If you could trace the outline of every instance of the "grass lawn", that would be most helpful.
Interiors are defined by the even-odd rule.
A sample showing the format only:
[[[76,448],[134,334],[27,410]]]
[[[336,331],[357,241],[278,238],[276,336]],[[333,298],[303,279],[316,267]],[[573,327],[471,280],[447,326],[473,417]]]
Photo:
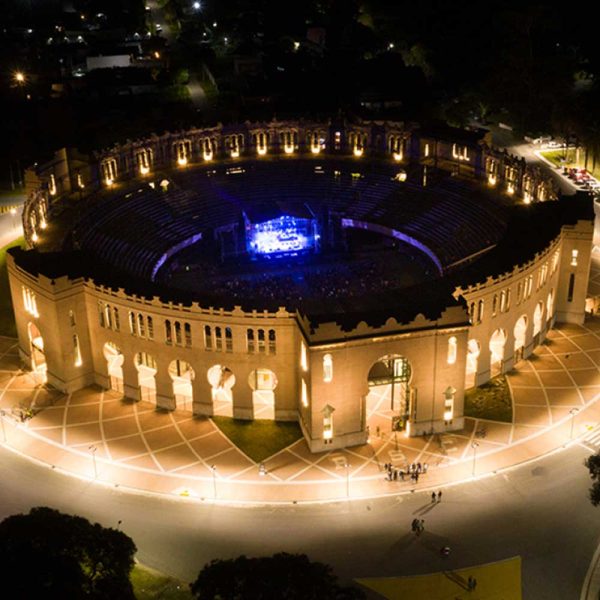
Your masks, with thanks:
[[[188,584],[165,575],[141,565],[137,564],[132,571],[130,577],[137,600],[191,600],[192,596]]]
[[[6,254],[7,249],[16,245],[24,245],[24,238],[19,238],[0,250],[0,335],[12,337],[17,337],[16,326],[14,318],[7,271]]]
[[[512,404],[510,392],[505,376],[498,376],[479,387],[466,390],[465,395],[464,414],[469,417],[486,419],[511,423],[512,421]]]
[[[569,148],[568,152],[564,149],[551,150],[540,152],[542,156],[551,162],[556,166],[577,167],[582,167],[585,160],[585,151],[580,149],[578,157],[575,148]],[[591,169],[592,160],[589,160],[589,171],[595,178],[600,178],[600,164],[597,164],[595,170]],[[563,164],[562,159],[566,159]]]
[[[261,462],[301,438],[303,434],[297,422],[277,422],[270,420],[263,420],[259,419],[250,421],[234,419],[227,417],[216,416],[211,419],[235,445],[254,461]]]

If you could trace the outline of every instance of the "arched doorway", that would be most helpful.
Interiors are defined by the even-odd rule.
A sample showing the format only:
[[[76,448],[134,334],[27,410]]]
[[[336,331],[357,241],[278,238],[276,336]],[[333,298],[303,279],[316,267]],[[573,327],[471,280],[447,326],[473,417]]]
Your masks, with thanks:
[[[506,340],[506,332],[501,329],[497,329],[492,335],[489,342],[490,358],[490,368],[491,376],[493,377],[502,373],[503,371],[504,351]]]
[[[44,384],[47,380],[47,365],[44,350],[44,341],[38,328],[34,323],[28,323],[28,332],[30,345],[31,367],[36,384]]]
[[[207,370],[207,379],[212,388],[213,414],[219,416],[224,416],[233,417],[233,394],[232,389],[236,381],[235,376],[231,370],[227,367],[222,365],[215,365]]]
[[[169,366],[168,371],[173,383],[173,393],[176,404],[176,409],[188,410],[192,410],[193,395],[192,382],[195,376],[194,370],[188,362],[177,359],[171,362]]]
[[[153,356],[145,352],[136,353],[135,360],[135,365],[138,371],[138,383],[140,396],[140,400],[156,403],[156,386],[155,377],[157,370],[157,365]]]
[[[103,349],[103,353],[107,363],[107,370],[109,378],[109,389],[113,390],[120,393],[124,393],[123,376],[123,370],[124,356],[119,348],[112,342],[105,342]]]
[[[271,371],[267,369],[256,369],[249,374],[248,381],[249,385],[253,391],[252,398],[253,396],[254,417],[257,419],[267,419],[274,420],[275,416],[275,396],[274,391],[278,383],[276,375]]]
[[[522,315],[517,321],[514,328],[514,364],[518,363],[523,358],[523,354],[526,343],[527,323],[527,319],[526,315]]]
[[[548,295],[546,303],[546,319],[549,327],[553,315],[554,303],[554,291],[555,290],[551,289]]]
[[[387,355],[375,362],[369,371],[368,378],[369,393],[367,397],[367,423],[371,431],[379,429],[381,431],[400,431],[406,429],[410,411],[410,382],[412,370],[409,362],[406,358],[399,355]]]
[[[535,309],[533,317],[533,333],[534,345],[537,346],[540,340],[540,335],[542,327],[543,317],[543,302],[538,302]]]
[[[473,338],[468,341],[468,349],[466,365],[465,387],[467,388],[474,387],[478,366],[478,360],[481,350],[479,342]]]

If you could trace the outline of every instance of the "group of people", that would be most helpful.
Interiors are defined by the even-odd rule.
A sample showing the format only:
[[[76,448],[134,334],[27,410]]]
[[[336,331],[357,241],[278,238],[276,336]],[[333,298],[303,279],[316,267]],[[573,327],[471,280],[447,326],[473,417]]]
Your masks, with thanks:
[[[421,534],[424,530],[424,525],[425,521],[422,519],[418,519],[414,518],[412,522],[412,531],[418,536],[422,535]]]
[[[171,266],[169,283],[185,288],[197,288],[198,284],[214,295],[242,301],[251,298],[258,298],[291,306],[312,301],[344,301],[408,285],[416,281],[415,276],[422,271],[417,264],[407,269],[407,262],[420,263],[413,255],[387,251],[339,257],[334,261],[311,262],[303,257],[289,260],[281,259],[267,266],[264,262],[251,266],[243,273],[235,272],[230,265],[224,268],[220,265],[198,257],[192,265],[175,263]]]
[[[407,470],[395,468],[392,463],[386,463],[384,466],[387,476],[388,481],[406,481],[407,476],[410,481],[417,483],[421,474],[427,473],[428,467],[428,463],[422,463],[418,462],[416,463],[412,463],[405,469]],[[440,493],[440,499],[441,497],[441,491]]]

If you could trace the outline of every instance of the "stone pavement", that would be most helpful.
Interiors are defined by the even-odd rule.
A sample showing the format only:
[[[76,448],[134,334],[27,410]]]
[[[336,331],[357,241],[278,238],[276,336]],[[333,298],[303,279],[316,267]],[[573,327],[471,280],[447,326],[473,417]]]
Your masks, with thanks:
[[[467,418],[463,431],[417,438],[372,435],[369,445],[312,455],[302,439],[264,461],[268,474],[260,477],[257,464],[235,447],[208,418],[196,418],[186,411],[158,412],[151,403],[126,401],[112,392],[90,387],[67,396],[36,385],[30,374],[20,369],[15,339],[0,338],[0,407],[3,412],[0,442],[15,451],[76,476],[93,479],[103,484],[201,499],[238,502],[300,502],[378,496],[444,486],[505,469],[553,451],[581,438],[591,452],[600,441],[593,430],[600,421],[600,319],[590,318],[584,326],[562,325],[550,332],[546,343],[507,376],[513,399],[513,423],[505,423]],[[389,461],[399,468],[414,462],[428,463],[429,471],[417,483],[385,480],[383,465]],[[20,408],[33,410],[36,416],[21,423]]]

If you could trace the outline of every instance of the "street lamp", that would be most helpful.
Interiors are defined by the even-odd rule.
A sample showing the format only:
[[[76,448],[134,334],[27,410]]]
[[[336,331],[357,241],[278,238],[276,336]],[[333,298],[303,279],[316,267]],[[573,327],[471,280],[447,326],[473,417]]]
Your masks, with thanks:
[[[479,442],[475,441],[471,442],[471,446],[473,449],[473,457],[472,474],[473,478],[475,476],[476,466],[476,455],[477,447],[479,446]]]
[[[92,445],[88,448],[92,455],[93,466],[94,472],[94,478],[97,479],[98,475],[97,470],[96,455],[97,447],[93,445]]]
[[[570,441],[571,439],[572,441],[573,437],[574,419],[576,414],[579,412],[579,408],[571,408],[569,412],[571,415],[570,437]]]
[[[216,465],[211,465],[210,470],[211,468],[213,479],[213,489],[214,499],[218,498],[217,497],[217,486],[216,475],[217,469]]]
[[[351,464],[350,464],[347,460],[345,464],[346,474],[346,495],[348,499],[350,495],[350,483],[349,476]]]
[[[16,83],[20,86],[24,84],[25,82],[25,76],[23,72],[19,71],[16,71],[14,75],[14,79]]]

